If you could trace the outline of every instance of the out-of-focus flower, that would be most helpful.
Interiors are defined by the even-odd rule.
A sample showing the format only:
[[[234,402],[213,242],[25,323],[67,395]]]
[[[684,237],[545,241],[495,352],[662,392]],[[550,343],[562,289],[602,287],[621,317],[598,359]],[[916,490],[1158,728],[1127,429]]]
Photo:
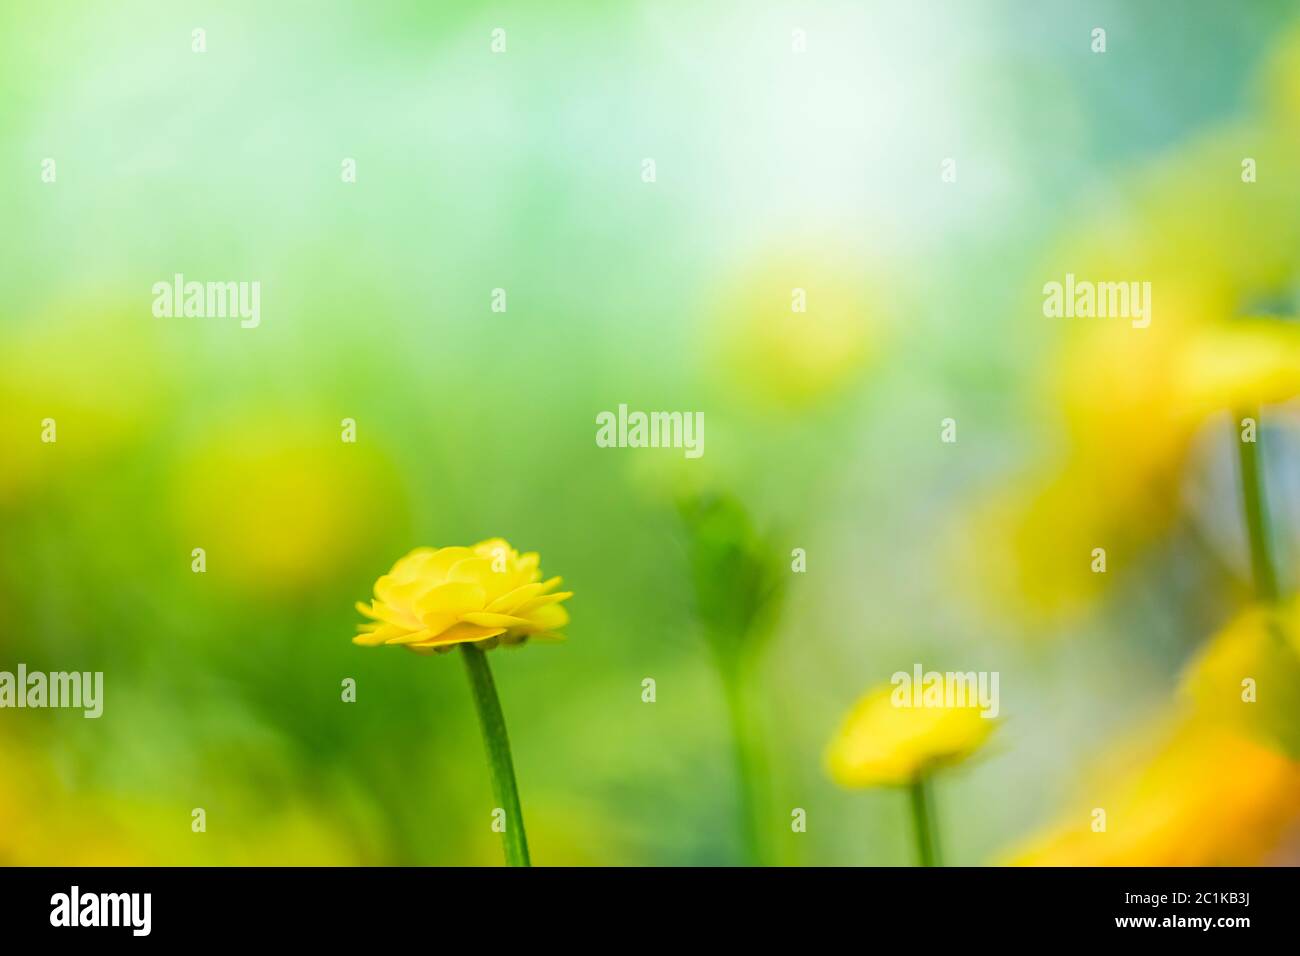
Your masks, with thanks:
[[[1200,714],[1222,727],[1233,729],[1289,754],[1293,759],[1300,758],[1300,599],[1294,599],[1283,607],[1253,606],[1242,612],[1203,647],[1184,675],[1183,688]]]
[[[1300,818],[1300,765],[1276,750],[1203,719],[1191,719],[1178,726],[1152,757],[1134,758],[1114,754],[1106,766],[1124,765],[1102,773],[1085,801],[1064,821],[1010,853],[1007,863],[1036,866],[1184,866],[1251,865],[1267,863],[1279,840]],[[1097,810],[1104,811],[1104,829],[1100,828]]]
[[[188,826],[159,827],[156,822],[187,812],[155,794],[148,796],[78,786],[73,790],[42,748],[0,736],[0,765],[7,769],[0,777],[0,866],[285,865],[353,865],[366,861],[334,831],[329,816],[311,808],[307,795],[285,807],[267,808],[265,801],[226,815],[237,822],[222,841],[195,840]]]
[[[1049,617],[1074,614],[1129,568],[1157,536],[1168,530],[1179,511],[1178,479],[1200,429],[1218,415],[1228,431],[1227,412],[1277,403],[1300,393],[1300,324],[1274,319],[1241,319],[1231,322],[1140,330],[1102,329],[1079,335],[1057,365],[1052,405],[1061,411],[1065,449],[1056,465],[1042,464],[1022,480],[1000,489],[978,505],[966,539],[975,549],[966,579],[980,581],[992,602]],[[1093,548],[1105,548],[1108,574],[1092,573]]]
[[[731,668],[759,650],[779,610],[786,579],[775,547],[756,532],[746,510],[734,496],[712,493],[685,496],[679,500],[679,510],[687,529],[686,543],[699,622],[716,655],[725,668]]]
[[[1300,394],[1300,323],[1273,316],[1300,312],[1294,296],[1300,261],[1300,186],[1293,177],[1275,176],[1244,184],[1237,175],[1244,155],[1275,157],[1285,153],[1285,141],[1262,124],[1220,128],[1175,150],[1120,184],[1117,195],[1040,262],[1042,280],[1059,280],[1068,272],[1086,281],[1151,283],[1147,328],[1135,328],[1129,318],[1035,319],[1056,326],[1056,356],[1044,366],[1036,402],[1052,455],[1033,463],[1022,481],[1000,486],[974,513],[975,533],[963,528],[962,540],[978,542],[968,567],[990,604],[1053,618],[1078,612],[1104,587],[1118,581],[1179,514],[1178,481],[1198,433],[1212,419],[1243,408],[1283,402]],[[1107,574],[1092,573],[1090,552],[1101,546],[1108,554]],[[1037,297],[1025,301],[1026,314],[1034,314],[1042,303]]]
[[[887,686],[868,691],[855,705],[832,740],[826,754],[826,765],[831,778],[842,786],[852,788],[907,786],[937,770],[957,764],[967,759],[981,747],[995,727],[997,720],[984,717],[979,706],[899,706],[894,699],[898,688]]]
[[[980,553],[970,563],[990,604],[1052,618],[1082,610],[1098,590],[1119,580],[1179,517],[1179,483],[1198,435],[1211,422],[1242,409],[1280,403],[1300,395],[1300,322],[1278,316],[1300,312],[1292,296],[1300,266],[1300,189],[1287,182],[1243,184],[1230,173],[1240,165],[1239,137],[1253,133],[1252,143],[1270,139],[1261,131],[1224,130],[1187,146],[1136,177],[1111,206],[1042,261],[1045,282],[1072,273],[1089,282],[1150,282],[1149,326],[1136,328],[1130,318],[1036,318],[1060,328],[1055,356],[1043,367],[1036,407],[1050,452],[1030,465],[1023,480],[1001,485],[973,509],[975,533],[963,528],[962,539],[976,542]],[[1107,574],[1090,567],[1095,547],[1107,550]],[[1026,301],[1026,313],[1043,303]]]
[[[1123,748],[1109,756],[1085,806],[1014,853],[1011,861],[1031,865],[1254,865],[1265,861],[1287,829],[1300,821],[1300,737],[1296,729],[1300,722],[1300,600],[1279,607],[1251,606],[1239,614],[1188,663],[1182,682],[1183,706],[1169,721],[1143,732],[1148,741],[1140,748]],[[1104,828],[1095,826],[1095,810],[1105,812]]]
[[[762,863],[766,853],[760,821],[767,814],[767,757],[756,700],[757,666],[783,599],[786,579],[776,548],[756,531],[745,508],[733,495],[712,493],[686,495],[677,502],[687,532],[686,545],[699,624],[717,665],[726,701],[737,765],[744,843],[750,864]]]
[[[716,308],[718,317],[711,351],[718,355],[718,366],[738,390],[762,401],[791,409],[803,409],[842,391],[851,385],[878,352],[888,317],[878,295],[861,280],[862,269],[821,256],[814,260],[802,254],[774,253],[758,260],[730,280],[728,292]]]
[[[400,496],[381,461],[363,447],[334,440],[315,423],[294,415],[279,417],[275,426],[260,424],[258,419],[206,431],[199,446],[184,455],[173,478],[173,521],[183,546],[204,548],[211,578],[261,598],[280,598],[317,587],[348,566],[383,517],[378,501],[390,509],[400,509]]]
[[[559,603],[573,594],[554,590],[561,582],[559,576],[543,581],[537,552],[520,554],[503,539],[495,537],[470,547],[418,548],[396,562],[390,572],[376,580],[372,604],[357,603],[357,609],[373,621],[361,625],[362,632],[352,640],[362,646],[399,645],[426,654],[465,643],[474,643],[485,649],[499,643],[516,644],[530,638],[560,638],[556,632],[568,622],[568,615]]]
[[[96,300],[61,302],[31,317],[27,323],[0,328],[0,448],[4,448],[4,463],[0,470],[0,503],[53,481],[84,476],[87,466],[98,461],[143,432],[166,404],[161,397],[164,389],[157,350],[136,322],[125,320],[120,310]]]

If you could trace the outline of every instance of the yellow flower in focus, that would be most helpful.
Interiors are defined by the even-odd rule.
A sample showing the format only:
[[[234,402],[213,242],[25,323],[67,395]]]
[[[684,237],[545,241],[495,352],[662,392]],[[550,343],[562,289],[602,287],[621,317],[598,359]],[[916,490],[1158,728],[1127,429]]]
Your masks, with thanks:
[[[568,614],[559,604],[573,593],[555,591],[561,578],[542,579],[537,552],[521,554],[499,537],[468,547],[418,548],[397,561],[389,573],[377,579],[372,604],[357,603],[357,609],[372,620],[363,624],[353,642],[363,646],[400,645],[421,654],[449,651],[459,645],[478,712],[494,794],[505,817],[501,833],[506,862],[512,866],[531,866],[531,862],[505,721],[485,652],[500,643],[517,644],[531,638],[559,638],[558,630],[568,622]]]
[[[1066,820],[1012,853],[1008,863],[1033,866],[1192,866],[1266,864],[1289,828],[1300,818],[1300,764],[1270,748],[1204,720],[1185,722],[1151,757],[1102,781]],[[1105,811],[1105,830],[1093,830],[1096,809]]]
[[[982,710],[975,706],[901,706],[893,701],[898,688],[887,686],[869,692],[854,706],[828,748],[825,761],[831,777],[841,786],[853,788],[908,785],[938,769],[961,762],[978,750],[995,727],[996,721],[982,716]]]
[[[470,547],[418,548],[396,562],[390,572],[377,580],[371,605],[359,602],[356,609],[373,620],[364,624],[353,642],[362,646],[399,645],[426,654],[467,643],[482,643],[485,649],[499,643],[516,644],[530,638],[559,638],[558,630],[568,623],[568,614],[559,604],[573,593],[555,591],[562,578],[542,579],[537,552],[520,554],[504,540],[496,537]]]

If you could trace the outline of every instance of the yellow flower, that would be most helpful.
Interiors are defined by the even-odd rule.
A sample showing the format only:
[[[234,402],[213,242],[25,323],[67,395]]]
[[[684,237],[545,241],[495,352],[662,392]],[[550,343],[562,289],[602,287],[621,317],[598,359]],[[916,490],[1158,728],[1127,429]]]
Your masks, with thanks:
[[[1185,707],[1168,732],[1162,727],[1142,735],[1158,740],[1110,754],[1088,798],[1067,819],[1015,852],[1011,861],[1029,865],[1252,865],[1267,861],[1285,832],[1300,819],[1300,737],[1295,730],[1300,709],[1300,600],[1282,607],[1248,607],[1212,638],[1187,667],[1182,683]],[[1092,828],[1096,809],[1106,811],[1105,830]]]
[[[87,866],[268,865],[276,861],[311,866],[354,865],[367,862],[330,827],[328,815],[314,808],[306,794],[270,808],[253,797],[237,801],[238,791],[221,791],[224,818],[240,820],[227,841],[194,840],[188,827],[176,828],[159,823],[175,812],[177,793],[158,793],[153,787],[103,789],[85,780],[72,781],[59,767],[75,759],[70,750],[52,753],[47,748],[0,734],[0,764],[6,771],[0,778],[0,866]],[[202,774],[217,773],[214,765],[201,764]]]
[[[877,283],[863,281],[859,265],[824,254],[816,256],[782,251],[760,257],[724,284],[727,290],[714,308],[715,320],[707,331],[712,338],[708,347],[726,382],[745,397],[792,411],[802,411],[848,389],[879,354],[892,307],[883,301]]]
[[[380,500],[390,515],[406,506],[385,462],[366,446],[346,444],[319,432],[301,412],[282,411],[262,425],[247,414],[236,423],[210,427],[201,442],[178,459],[173,480],[172,511],[179,552],[188,553],[195,545],[205,548],[211,581],[228,584],[254,598],[278,600],[316,590],[342,572],[380,518]]]
[[[1187,668],[1181,687],[1200,715],[1225,728],[1236,730],[1295,757],[1300,756],[1300,599],[1281,607],[1254,606],[1245,610],[1209,641]]]
[[[1300,765],[1274,750],[1203,720],[1184,722],[1153,756],[1104,779],[1066,820],[1013,853],[1009,862],[1021,865],[1056,866],[1186,866],[1251,865],[1268,862],[1284,833],[1300,816]],[[1105,830],[1094,829],[1097,809],[1105,811]],[[1123,758],[1113,754],[1108,766]]]
[[[1300,194],[1286,182],[1244,186],[1232,176],[1216,178],[1217,170],[1240,163],[1239,141],[1268,136],[1264,130],[1223,128],[1161,159],[1123,186],[1122,201],[1099,211],[1094,220],[1044,255],[1036,275],[1058,281],[1069,272],[1089,280],[1150,282],[1149,326],[1136,328],[1127,318],[1043,320],[1043,333],[1057,339],[1036,386],[1031,415],[1044,436],[1035,445],[1049,450],[1031,462],[1022,480],[1009,486],[1002,476],[972,511],[972,525],[956,529],[958,557],[968,563],[975,594],[1000,612],[1007,607],[1056,622],[1087,609],[1100,590],[1121,584],[1174,526],[1187,506],[1179,491],[1200,439],[1208,433],[1224,440],[1245,409],[1278,405],[1300,396],[1300,323],[1270,313],[1295,311],[1290,291],[1300,270]],[[1107,574],[1092,566],[1097,547],[1106,549]],[[1034,284],[1025,310],[1041,307],[1040,285]],[[965,542],[978,542],[978,553],[964,554]]]
[[[359,601],[356,609],[373,620],[363,624],[353,643],[365,646],[401,645],[425,655],[465,643],[480,643],[484,649],[500,643],[517,644],[530,637],[559,638],[558,630],[568,622],[568,615],[559,603],[573,594],[554,590],[562,580],[558,577],[542,581],[537,552],[520,554],[503,539],[496,538],[468,547],[418,548],[396,562],[391,571],[378,579],[374,587],[375,599],[369,606]]]
[[[1287,402],[1300,394],[1300,323],[1276,316],[1295,312],[1294,288],[1300,269],[1300,183],[1285,175],[1247,183],[1220,170],[1239,170],[1244,156],[1269,157],[1268,162],[1293,164],[1300,85],[1300,29],[1292,29],[1261,78],[1272,115],[1253,115],[1212,128],[1117,183],[1114,201],[1099,206],[1089,220],[1043,254],[1035,276],[1059,281],[1067,272],[1092,280],[1150,282],[1149,327],[1137,328],[1124,319],[1057,319],[1041,328],[1058,340],[1033,407],[1042,409],[1052,454],[1033,463],[1023,482],[1009,488],[1001,478],[986,506],[974,509],[976,528],[961,527],[957,557],[968,564],[963,579],[978,583],[974,593],[1000,612],[1007,607],[1050,619],[1085,611],[1100,590],[1121,583],[1182,516],[1181,482],[1201,434],[1218,427],[1221,441],[1237,412]],[[1094,549],[1104,547],[1110,566],[1106,575],[1091,566]],[[1023,304],[1029,315],[1042,305],[1037,282]],[[963,551],[967,541],[979,541],[977,554]]]
[[[1144,552],[1172,526],[1180,511],[1179,482],[1201,430],[1217,426],[1226,437],[1241,423],[1228,414],[1248,407],[1281,403],[1300,392],[1300,324],[1279,319],[1240,319],[1188,328],[1176,325],[1137,330],[1095,328],[1074,338],[1074,347],[1052,370],[1057,377],[1051,404],[1063,412],[1061,438],[1067,448],[1058,460],[1037,466],[1022,480],[991,492],[954,535],[956,557],[964,563],[959,580],[970,583],[973,596],[997,608],[1013,607],[1027,615],[1060,620],[1084,611],[1103,589],[1131,569],[1141,568]],[[1104,546],[1110,574],[1095,573],[1093,549]],[[1120,347],[1115,342],[1127,334],[1133,339]]]
[[[857,703],[832,741],[826,755],[826,764],[832,779],[844,787],[906,786],[936,769],[962,762],[980,747],[994,728],[996,721],[982,716],[982,712],[977,706],[901,706],[893,701],[897,688],[887,686],[870,691]]]
[[[148,434],[168,405],[165,363],[146,326],[131,320],[130,298],[109,290],[99,294],[74,297],[27,316],[8,316],[0,326],[0,445],[5,452],[0,474],[0,505],[16,502],[32,492],[71,480],[96,481],[98,467],[129,451],[140,436]]]

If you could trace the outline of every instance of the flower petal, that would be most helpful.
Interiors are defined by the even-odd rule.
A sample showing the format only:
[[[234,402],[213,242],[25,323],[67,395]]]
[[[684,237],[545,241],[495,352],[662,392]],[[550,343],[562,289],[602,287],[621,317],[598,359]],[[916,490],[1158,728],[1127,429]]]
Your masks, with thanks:
[[[471,557],[456,562],[450,569],[448,577],[450,581],[477,584],[487,589],[494,573],[490,559]]]
[[[483,612],[473,612],[462,615],[462,620],[474,624],[486,627],[513,628],[527,626],[531,623],[526,619],[506,614]]]
[[[383,644],[393,637],[403,633],[403,629],[390,624],[381,624],[362,631],[353,638],[353,643],[363,646],[378,646]]]
[[[543,595],[527,602],[515,609],[514,613],[521,616],[530,615],[535,611],[547,606],[555,604],[572,596],[574,592],[558,592],[553,594]]]
[[[527,601],[543,593],[544,585],[537,583],[523,585],[516,588],[490,602],[486,608],[489,612],[510,614]]]
[[[569,622],[569,616],[563,607],[557,604],[552,604],[536,609],[528,614],[528,625],[519,629],[525,633],[534,634],[559,629]]]
[[[457,562],[475,556],[472,549],[458,546],[440,548],[430,562],[428,569],[430,579],[435,583],[447,581],[450,570]]]
[[[417,644],[426,641],[435,636],[433,632],[427,629],[420,629],[411,631],[393,636],[384,642],[387,645],[398,645]]]
[[[414,602],[414,610],[421,615],[440,613],[460,614],[466,611],[483,610],[486,600],[486,595],[483,587],[475,583],[455,581],[433,587]]]
[[[408,646],[415,647],[432,647],[484,640],[504,633],[505,629],[485,627],[469,623],[460,623],[443,632],[418,643]]]

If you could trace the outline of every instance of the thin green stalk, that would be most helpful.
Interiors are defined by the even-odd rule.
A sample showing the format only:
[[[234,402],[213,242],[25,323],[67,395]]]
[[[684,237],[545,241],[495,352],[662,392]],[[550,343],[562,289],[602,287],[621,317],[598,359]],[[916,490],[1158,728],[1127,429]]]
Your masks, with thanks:
[[[751,675],[747,667],[735,666],[723,668],[724,692],[727,700],[737,772],[742,838],[746,865],[763,866],[765,861],[764,845],[760,833],[760,821],[765,803],[760,784],[764,774],[764,761],[761,741],[756,733],[748,704],[748,681]]]
[[[1249,545],[1252,573],[1258,598],[1264,603],[1276,604],[1280,597],[1278,579],[1269,537],[1267,499],[1264,474],[1259,448],[1259,440],[1262,436],[1258,410],[1249,410],[1239,415],[1239,420],[1248,417],[1256,421],[1255,442],[1243,441],[1237,432],[1243,512]]]
[[[909,786],[910,805],[917,848],[918,865],[926,867],[941,866],[936,828],[933,817],[933,802],[931,790],[930,777],[925,774],[919,774]]]
[[[486,748],[494,798],[506,816],[503,838],[506,861],[509,866],[530,866],[530,859],[505,722],[485,652],[467,642],[461,646]]]

